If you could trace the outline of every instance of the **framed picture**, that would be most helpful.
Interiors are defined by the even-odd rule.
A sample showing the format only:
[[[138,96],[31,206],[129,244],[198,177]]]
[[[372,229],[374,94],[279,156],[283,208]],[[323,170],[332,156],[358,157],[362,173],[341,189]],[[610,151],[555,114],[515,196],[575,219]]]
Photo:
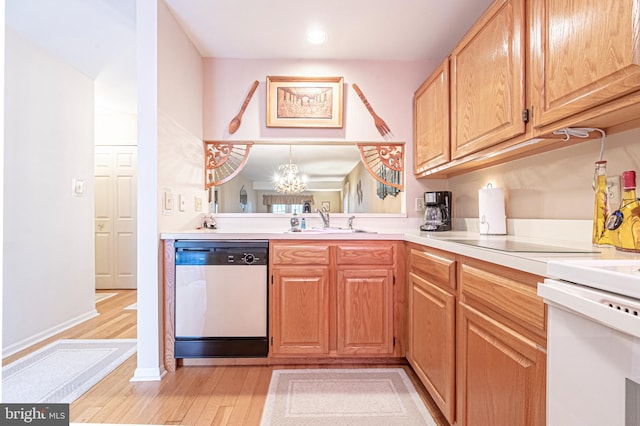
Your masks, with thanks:
[[[297,77],[267,76],[267,86],[266,127],[298,127],[321,128],[343,128],[343,77]]]
[[[325,209],[328,213],[330,210],[330,202],[328,201],[322,201],[321,206],[322,210],[325,211]]]

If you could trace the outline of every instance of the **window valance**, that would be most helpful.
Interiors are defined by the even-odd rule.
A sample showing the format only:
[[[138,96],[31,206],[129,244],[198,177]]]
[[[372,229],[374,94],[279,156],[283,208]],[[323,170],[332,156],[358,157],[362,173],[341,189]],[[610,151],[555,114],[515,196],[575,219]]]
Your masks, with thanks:
[[[304,202],[308,202],[314,205],[313,195],[300,195],[278,194],[269,194],[267,195],[263,195],[263,205],[283,204],[287,205],[296,204],[303,204]]]

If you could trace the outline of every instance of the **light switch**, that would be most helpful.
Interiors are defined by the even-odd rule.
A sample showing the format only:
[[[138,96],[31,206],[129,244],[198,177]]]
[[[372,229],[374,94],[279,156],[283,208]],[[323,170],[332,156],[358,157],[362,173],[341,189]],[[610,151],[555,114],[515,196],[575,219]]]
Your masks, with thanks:
[[[185,210],[185,198],[182,194],[178,194],[178,197],[179,211],[184,212]]]
[[[165,191],[164,196],[164,210],[168,211],[173,210],[173,206],[174,202],[173,193],[169,191]]]
[[[72,181],[72,193],[74,196],[81,197],[84,195],[85,186],[85,182],[81,179],[73,178]]]

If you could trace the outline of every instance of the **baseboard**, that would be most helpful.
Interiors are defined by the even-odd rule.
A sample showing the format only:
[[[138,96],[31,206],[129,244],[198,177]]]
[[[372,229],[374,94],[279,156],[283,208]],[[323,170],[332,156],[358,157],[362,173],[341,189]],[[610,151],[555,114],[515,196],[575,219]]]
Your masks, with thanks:
[[[166,370],[162,369],[158,368],[137,368],[134,372],[134,376],[130,380],[130,382],[153,381],[160,381],[165,374],[166,374]]]
[[[79,324],[99,315],[96,309],[93,310],[57,325],[37,334],[13,344],[2,348],[2,357],[3,359],[23,350],[31,346]]]

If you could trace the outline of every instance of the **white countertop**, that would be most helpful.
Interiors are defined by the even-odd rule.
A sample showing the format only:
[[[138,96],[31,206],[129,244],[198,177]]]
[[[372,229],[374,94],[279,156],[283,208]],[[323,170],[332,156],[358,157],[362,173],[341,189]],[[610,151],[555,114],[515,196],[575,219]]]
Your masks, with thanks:
[[[281,230],[266,231],[260,230],[231,231],[217,230],[203,230],[166,233],[161,234],[161,239],[166,240],[191,239],[200,240],[236,240],[240,239],[279,240],[384,240],[407,241],[520,270],[542,276],[548,276],[547,263],[552,260],[583,260],[624,259],[640,259],[640,254],[627,253],[618,251],[611,247],[595,248],[589,244],[509,235],[501,236],[480,235],[476,232],[465,231],[425,232],[413,229],[404,229],[373,233],[328,233],[324,234],[296,232],[288,232]],[[452,241],[466,239],[520,242],[538,244],[557,247],[566,247],[584,250],[598,250],[600,253],[558,253],[524,252],[507,252],[473,246]]]

